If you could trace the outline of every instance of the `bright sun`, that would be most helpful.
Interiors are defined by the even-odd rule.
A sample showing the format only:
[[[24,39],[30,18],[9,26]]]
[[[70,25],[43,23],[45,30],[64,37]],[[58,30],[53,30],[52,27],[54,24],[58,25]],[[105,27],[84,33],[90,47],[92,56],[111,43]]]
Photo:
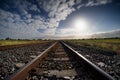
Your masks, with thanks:
[[[74,26],[76,31],[82,33],[84,33],[87,29],[88,24],[87,24],[86,20],[82,19],[76,19],[74,22]]]

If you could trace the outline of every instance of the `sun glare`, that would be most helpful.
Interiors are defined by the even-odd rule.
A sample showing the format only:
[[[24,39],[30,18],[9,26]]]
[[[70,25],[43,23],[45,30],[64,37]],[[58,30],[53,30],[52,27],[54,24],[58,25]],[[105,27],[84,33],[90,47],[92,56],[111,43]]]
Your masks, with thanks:
[[[74,22],[74,27],[76,31],[81,33],[85,33],[86,29],[87,31],[87,25],[88,27],[87,21],[83,19],[76,19]]]

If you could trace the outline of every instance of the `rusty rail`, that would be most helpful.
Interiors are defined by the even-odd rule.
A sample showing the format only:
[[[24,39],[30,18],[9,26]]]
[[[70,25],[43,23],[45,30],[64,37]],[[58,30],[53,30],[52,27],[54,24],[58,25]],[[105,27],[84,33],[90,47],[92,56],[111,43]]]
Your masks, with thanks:
[[[24,66],[19,70],[15,73],[11,75],[11,76],[6,79],[7,80],[24,80],[26,76],[27,75],[29,70],[30,70],[36,65],[40,62],[39,61],[43,59],[43,57],[45,57],[48,52],[52,50],[50,49],[53,49],[56,45],[58,42],[56,42],[47,49],[39,55],[29,63]]]

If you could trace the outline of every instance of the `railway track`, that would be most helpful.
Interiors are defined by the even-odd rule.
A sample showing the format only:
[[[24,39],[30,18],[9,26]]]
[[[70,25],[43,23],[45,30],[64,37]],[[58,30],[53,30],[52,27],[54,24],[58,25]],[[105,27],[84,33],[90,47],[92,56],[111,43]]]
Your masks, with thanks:
[[[62,42],[56,42],[33,60],[15,73],[8,77],[7,80],[113,80],[115,79],[108,74],[99,68],[95,65],[80,54],[75,51],[66,44]]]

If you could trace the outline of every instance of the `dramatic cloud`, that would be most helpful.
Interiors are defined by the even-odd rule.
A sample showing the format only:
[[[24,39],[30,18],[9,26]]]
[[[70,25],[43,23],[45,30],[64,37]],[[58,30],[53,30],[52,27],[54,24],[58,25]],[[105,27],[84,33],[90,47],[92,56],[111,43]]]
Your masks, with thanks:
[[[59,23],[64,20],[74,11],[75,11],[81,7],[85,6],[86,7],[91,6],[95,6],[103,4],[106,4],[111,2],[111,0],[88,0],[88,1],[84,3],[83,0],[32,0],[7,0],[3,1],[1,0],[0,3],[1,3],[0,12],[0,38],[12,37],[13,38],[37,38],[47,36],[54,36],[55,34],[55,33],[59,34],[64,33],[69,33],[68,30],[59,30],[59,32],[56,32],[57,31],[57,27],[59,27]],[[72,31],[71,29],[70,31]]]

